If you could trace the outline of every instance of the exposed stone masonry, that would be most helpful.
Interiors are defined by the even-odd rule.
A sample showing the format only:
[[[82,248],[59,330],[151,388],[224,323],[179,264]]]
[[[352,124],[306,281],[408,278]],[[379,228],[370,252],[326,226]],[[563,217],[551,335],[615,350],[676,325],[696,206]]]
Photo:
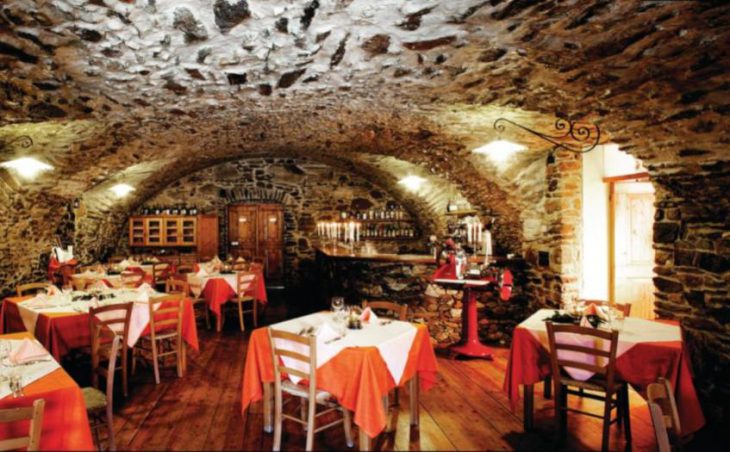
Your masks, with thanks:
[[[520,184],[519,176],[539,175],[545,156],[542,145],[516,132],[508,137],[531,147],[504,169],[469,159],[469,151],[496,137],[491,122],[503,115],[541,131],[549,131],[556,116],[599,122],[609,139],[644,162],[657,189],[656,260],[658,312],[681,320],[693,355],[698,387],[711,416],[730,406],[730,334],[727,329],[728,237],[727,197],[730,132],[728,117],[730,6],[721,1],[674,2],[589,0],[576,2],[506,0],[402,1],[364,1],[178,2],[171,0],[121,2],[60,0],[52,2],[9,0],[0,5],[0,156],[4,161],[23,152],[3,145],[17,135],[30,134],[36,143],[28,152],[56,166],[54,171],[29,184],[0,169],[0,278],[5,292],[17,283],[43,277],[43,262],[73,200],[82,198],[76,233],[114,241],[128,212],[174,181],[217,162],[263,154],[286,158],[337,159],[342,169],[363,167],[363,155],[394,157],[452,181],[482,215],[498,215],[510,253],[532,248],[543,240],[532,233],[560,224],[526,212],[547,205],[541,188]],[[125,201],[110,200],[104,193],[117,179],[132,183],[138,189]],[[550,300],[571,292],[557,278],[532,281]],[[366,168],[383,188],[395,183],[388,168]],[[549,249],[561,249],[561,263],[572,254],[561,243],[544,243]],[[94,244],[93,255],[106,252],[108,244]]]

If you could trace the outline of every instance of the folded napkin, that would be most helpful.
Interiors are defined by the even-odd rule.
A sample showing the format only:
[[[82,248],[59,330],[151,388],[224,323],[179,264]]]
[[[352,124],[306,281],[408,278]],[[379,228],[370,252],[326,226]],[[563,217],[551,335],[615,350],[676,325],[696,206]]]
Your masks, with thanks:
[[[317,337],[317,341],[321,343],[325,343],[331,340],[339,337],[340,335],[329,323],[325,322],[320,327],[316,335]]]
[[[583,314],[586,315],[595,315],[604,320],[609,320],[609,316],[602,306],[599,306],[594,303],[590,303],[586,308]]]
[[[54,285],[49,285],[46,290],[46,294],[49,296],[54,296],[59,294],[62,292]]]
[[[237,263],[245,263],[246,261],[245,259],[239,256],[236,260]]]
[[[209,274],[204,265],[200,265],[199,267],[200,267],[197,273],[195,273],[195,276],[200,277],[207,277],[208,275]]]
[[[10,362],[14,364],[23,364],[28,362],[46,358],[48,356],[48,352],[39,344],[33,340],[27,338],[22,340],[21,344],[10,353],[9,358]]]
[[[101,290],[105,291],[108,290],[109,286],[102,280],[97,280],[99,281],[96,281],[91,285],[86,288],[88,289]]]
[[[131,260],[125,259],[120,262],[116,265],[120,268],[125,269],[130,266],[137,265],[137,264],[132,262]]]
[[[219,256],[216,256],[212,259],[211,259],[210,263],[217,265],[221,264],[223,262],[217,257]]]
[[[376,314],[372,311],[372,310],[369,306],[365,308],[361,314],[360,318],[361,322],[366,323],[370,323],[370,322],[374,323],[377,322],[378,318]]]
[[[154,288],[153,288],[147,283],[145,282],[138,286],[136,290],[138,291],[138,292],[146,294],[148,297],[152,295],[156,292]]]

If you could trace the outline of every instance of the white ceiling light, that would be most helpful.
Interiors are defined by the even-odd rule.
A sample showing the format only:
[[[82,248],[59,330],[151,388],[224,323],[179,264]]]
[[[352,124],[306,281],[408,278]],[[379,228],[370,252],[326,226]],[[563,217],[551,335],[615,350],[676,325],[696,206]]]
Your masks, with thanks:
[[[55,167],[31,157],[23,157],[1,163],[0,166],[16,171],[20,176],[26,179],[33,179],[41,172],[53,169]]]
[[[414,191],[418,191],[422,185],[426,182],[426,179],[415,175],[409,175],[409,176],[402,178],[398,183],[405,186],[407,190]]]
[[[511,156],[520,151],[528,149],[523,145],[509,141],[499,139],[501,140],[496,140],[473,150],[474,153],[487,155],[496,163],[502,163],[508,160]]]
[[[113,186],[109,189],[119,198],[122,198],[126,196],[126,195],[135,190],[135,188],[128,184],[124,183],[120,183]]]

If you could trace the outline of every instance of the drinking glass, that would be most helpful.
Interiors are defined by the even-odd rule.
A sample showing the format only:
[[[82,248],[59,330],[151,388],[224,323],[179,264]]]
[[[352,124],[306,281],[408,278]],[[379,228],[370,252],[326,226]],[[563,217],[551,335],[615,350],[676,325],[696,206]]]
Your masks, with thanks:
[[[611,329],[621,332],[623,331],[624,325],[625,316],[623,311],[618,309],[612,308],[610,313]]]
[[[23,377],[20,371],[16,368],[10,368],[8,372],[9,387],[12,392],[13,398],[21,397],[24,395],[23,390]]]
[[[341,312],[344,308],[344,298],[342,297],[333,297],[331,300],[331,306],[333,313],[337,313]]]

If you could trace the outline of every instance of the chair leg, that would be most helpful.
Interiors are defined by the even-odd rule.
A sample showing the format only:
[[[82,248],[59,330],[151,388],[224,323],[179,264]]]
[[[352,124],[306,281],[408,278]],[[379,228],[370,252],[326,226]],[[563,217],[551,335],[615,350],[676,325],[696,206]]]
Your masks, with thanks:
[[[314,433],[315,429],[316,413],[316,402],[315,398],[309,398],[308,403],[307,432],[306,447],[306,451],[311,451],[313,448]]]
[[[153,367],[155,379],[156,384],[160,385],[160,378],[158,356],[157,345],[156,340],[151,340]]]
[[[632,441],[631,434],[630,417],[629,394],[628,387],[628,383],[622,388],[623,398],[623,416],[624,434],[627,447],[627,450],[630,450]]]
[[[354,443],[352,438],[351,421],[351,414],[347,408],[342,407],[343,417],[343,423],[347,445],[350,448],[354,446]]]
[[[137,348],[135,347],[133,348],[132,349],[132,355],[131,370],[131,374],[134,375],[135,375],[136,371],[137,353]]]
[[[116,446],[115,441],[113,421],[113,408],[111,403],[107,403],[106,413],[108,432],[108,450],[112,451],[116,451]]]
[[[240,328],[242,332],[246,330],[245,329],[243,317],[243,305],[242,301],[239,300],[237,304],[238,304],[238,312],[239,316]]]
[[[203,303],[203,304],[205,315],[206,328],[209,330],[211,329],[210,316],[210,310],[207,304],[208,303]]]
[[[551,399],[552,395],[552,378],[549,374],[544,380],[544,384],[543,395],[544,399]]]
[[[128,348],[126,344],[122,344],[122,348],[121,355],[122,363],[121,370],[122,374],[123,394],[125,398],[128,397]]]
[[[177,350],[176,355],[177,372],[178,378],[182,378],[184,373],[185,361],[185,350],[184,345],[180,337],[178,337],[176,346]]]
[[[307,401],[305,398],[301,398],[300,401],[300,416],[302,420],[307,421],[307,407],[308,409]],[[308,425],[309,424],[302,424],[303,430],[307,432]]]
[[[609,437],[611,414],[611,409],[610,400],[612,396],[611,394],[606,394],[606,400],[604,403],[603,426],[602,435],[602,451],[604,452],[608,451],[609,443]]]
[[[93,439],[98,449],[101,450],[101,443],[99,435],[99,425],[97,424],[98,420],[95,418],[96,414],[92,415],[89,416],[93,417],[89,420],[95,423],[94,424],[92,428],[93,437],[95,437]]]
[[[394,406],[400,406],[399,399],[399,389],[397,386],[394,390],[394,403],[393,401]]]
[[[273,451],[279,451],[281,446],[282,426],[282,394],[279,382],[275,382],[275,393],[274,416],[274,427],[273,448],[272,446]]]
[[[258,322],[258,301],[254,299],[252,303],[253,303],[253,322],[254,328],[257,328]]]

